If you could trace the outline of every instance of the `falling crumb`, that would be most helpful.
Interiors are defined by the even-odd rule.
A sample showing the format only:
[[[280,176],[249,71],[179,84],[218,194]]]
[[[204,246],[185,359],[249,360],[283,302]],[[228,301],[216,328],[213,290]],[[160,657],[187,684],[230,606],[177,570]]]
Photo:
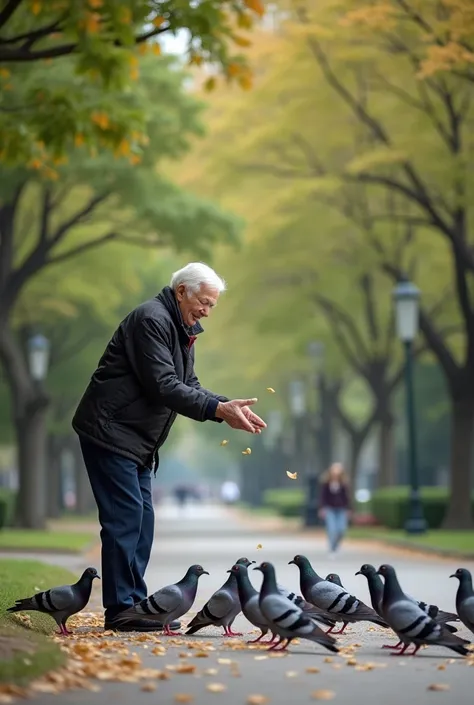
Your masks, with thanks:
[[[311,694],[312,699],[321,700],[330,700],[334,698],[335,697],[335,693],[333,691],[329,690],[316,690],[318,691],[313,691]]]
[[[156,684],[149,682],[150,683],[145,683],[141,688],[142,691],[147,692],[153,692],[155,691],[157,687]]]
[[[271,387],[268,387],[267,386],[266,391],[273,394],[274,392],[275,394],[275,390]]]
[[[263,545],[259,543],[259,545],[258,543],[256,549],[259,550],[263,548]]]
[[[227,440],[222,440],[220,444],[221,446],[225,446],[227,445],[229,441]]]
[[[247,705],[264,705],[269,702],[269,698],[263,695],[257,694],[253,694],[255,695],[249,695],[247,699]]]
[[[296,472],[293,473],[289,471],[286,471],[286,474],[290,479],[295,480],[298,478],[298,473]]]
[[[207,690],[215,693],[224,692],[227,688],[224,684],[218,683],[209,683],[207,686]]]
[[[252,451],[251,450],[250,448],[246,448],[243,452],[242,450],[242,454],[246,455],[250,455]]]
[[[450,686],[447,684],[432,684],[428,686],[428,690],[433,691],[438,691],[442,692],[450,690]]]

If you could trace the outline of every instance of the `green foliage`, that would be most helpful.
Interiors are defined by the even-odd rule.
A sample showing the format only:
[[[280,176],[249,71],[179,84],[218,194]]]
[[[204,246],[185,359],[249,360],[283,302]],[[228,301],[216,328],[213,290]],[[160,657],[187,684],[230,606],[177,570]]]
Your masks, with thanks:
[[[296,489],[292,490],[286,489],[272,489],[264,492],[263,501],[265,506],[272,508],[280,515],[286,517],[302,517],[305,500],[305,491],[302,489]]]
[[[97,538],[97,536],[91,533],[62,530],[60,531],[43,531],[12,529],[5,529],[0,532],[0,550],[33,551],[45,551],[69,553],[81,553],[92,545]]]
[[[371,508],[373,514],[380,524],[391,529],[402,529],[408,516],[409,506],[409,486],[398,486],[377,490],[373,494],[371,500]],[[421,495],[425,517],[429,528],[436,529],[441,526],[448,503],[449,495],[447,488],[437,487],[422,487]],[[474,515],[474,494],[471,505]]]
[[[6,527],[11,526],[14,516],[16,493],[11,490],[5,489],[0,489],[0,531]]]
[[[133,108],[133,86],[139,75],[138,58],[149,51],[156,56],[161,52],[160,35],[180,33],[186,37],[188,61],[193,64],[210,63],[230,80],[239,80],[245,88],[251,79],[249,69],[241,55],[233,53],[232,46],[246,46],[249,40],[241,35],[251,29],[255,17],[264,14],[260,0],[207,0],[194,4],[181,0],[92,0],[88,3],[78,0],[9,0],[0,15],[0,80],[3,84],[0,100],[0,151],[4,162],[20,164],[36,157],[38,150],[54,158],[62,155],[74,139],[92,145],[104,143],[114,148],[144,121],[145,114]],[[52,65],[69,62],[72,72],[70,84],[49,79]],[[109,90],[123,91],[125,101],[111,105]]]

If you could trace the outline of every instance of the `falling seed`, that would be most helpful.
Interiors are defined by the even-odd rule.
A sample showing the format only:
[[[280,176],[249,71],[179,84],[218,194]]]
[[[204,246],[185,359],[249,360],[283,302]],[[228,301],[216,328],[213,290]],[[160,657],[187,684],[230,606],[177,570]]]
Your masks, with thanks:
[[[334,698],[335,697],[335,693],[333,691],[329,690],[319,690],[311,692],[311,696],[312,698],[318,700],[330,700]]]
[[[298,476],[298,474],[297,472],[291,473],[290,471],[286,471],[287,477],[293,480],[296,480]]]
[[[450,686],[447,684],[432,684],[428,686],[428,690],[433,691],[446,691],[450,690]]]
[[[259,545],[258,543],[256,549],[259,550],[263,548],[263,545],[259,543]]]
[[[217,693],[225,691],[227,688],[224,684],[218,683],[210,683],[206,686],[208,691]]]
[[[222,440],[220,444],[221,446],[225,446],[227,445],[229,441],[227,440]]]
[[[271,387],[268,387],[267,386],[266,391],[273,394],[274,392],[275,394],[275,390]]]
[[[252,451],[251,450],[250,448],[246,448],[243,452],[242,450],[242,454],[246,455],[250,455]]]

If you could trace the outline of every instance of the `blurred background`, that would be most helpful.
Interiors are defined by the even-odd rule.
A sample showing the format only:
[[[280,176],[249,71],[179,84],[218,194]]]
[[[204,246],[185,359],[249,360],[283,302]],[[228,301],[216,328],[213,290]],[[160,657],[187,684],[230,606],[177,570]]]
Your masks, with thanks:
[[[296,2],[212,2],[183,17],[176,10],[183,2],[158,3],[163,13],[150,15],[150,2],[122,2],[121,32],[136,31],[118,59],[101,33],[111,3],[94,3],[75,21],[80,57],[47,54],[62,32],[31,37],[38,27],[60,26],[67,3],[23,3],[26,14],[0,15],[5,37],[29,33],[30,41],[0,42],[0,415],[0,527],[45,528],[50,520],[67,515],[94,515],[94,504],[70,419],[117,323],[133,308],[168,284],[172,272],[192,260],[207,261],[229,285],[196,347],[196,370],[202,385],[230,397],[258,396],[257,411],[269,424],[261,438],[248,438],[218,424],[197,424],[180,417],[162,451],[153,493],[157,507],[168,498],[179,505],[213,501],[296,518],[305,526],[315,526],[320,475],[334,461],[342,462],[349,474],[355,503],[354,523],[402,528],[410,512],[422,512],[428,528],[473,529],[472,434],[474,418],[473,174],[474,64],[474,16],[469,2],[419,0],[415,12],[402,0],[303,0]],[[11,49],[38,54],[23,62],[8,54]]]

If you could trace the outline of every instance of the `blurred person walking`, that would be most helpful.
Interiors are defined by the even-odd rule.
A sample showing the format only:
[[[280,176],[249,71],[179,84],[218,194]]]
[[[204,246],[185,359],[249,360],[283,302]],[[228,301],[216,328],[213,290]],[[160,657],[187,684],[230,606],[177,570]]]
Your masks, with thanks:
[[[259,434],[266,426],[265,422],[249,408],[257,399],[228,399],[202,387],[194,371],[195,340],[204,331],[199,321],[208,317],[227,285],[210,267],[202,263],[190,263],[172,275],[170,284],[156,296],[138,306],[123,319],[108,344],[77,408],[72,424],[79,436],[84,460],[99,512],[102,548],[102,587],[106,629],[125,631],[151,631],[162,629],[162,625],[145,617],[123,614],[127,609],[148,596],[144,576],[149,561],[154,535],[154,516],[150,475],[158,469],[159,453],[178,414],[199,421],[224,421],[232,428]],[[170,627],[177,630],[180,624],[174,623]]]
[[[319,503],[319,516],[325,523],[329,546],[329,555],[333,559],[346,533],[351,515],[351,503],[349,483],[348,477],[341,463],[335,462],[330,467],[327,472],[323,474]]]

